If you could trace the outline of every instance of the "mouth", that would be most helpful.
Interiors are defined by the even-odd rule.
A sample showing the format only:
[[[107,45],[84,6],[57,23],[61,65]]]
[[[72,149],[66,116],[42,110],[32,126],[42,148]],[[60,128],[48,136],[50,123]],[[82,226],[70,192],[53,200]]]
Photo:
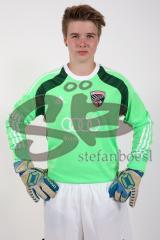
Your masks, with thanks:
[[[81,55],[85,55],[89,52],[87,51],[78,51],[78,54]]]

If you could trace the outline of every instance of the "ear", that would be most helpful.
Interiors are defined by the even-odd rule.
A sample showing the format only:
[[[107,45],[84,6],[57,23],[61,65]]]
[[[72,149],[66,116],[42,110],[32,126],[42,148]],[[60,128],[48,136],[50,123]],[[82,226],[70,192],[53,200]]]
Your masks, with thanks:
[[[67,45],[67,40],[65,36],[64,38],[64,43],[66,47]]]

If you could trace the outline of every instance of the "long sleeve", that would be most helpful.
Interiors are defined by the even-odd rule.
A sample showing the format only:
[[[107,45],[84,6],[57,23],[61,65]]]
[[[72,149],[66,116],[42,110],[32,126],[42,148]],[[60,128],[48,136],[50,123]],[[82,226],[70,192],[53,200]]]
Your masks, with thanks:
[[[127,112],[124,119],[124,123],[125,122],[132,126],[133,132],[132,149],[127,167],[132,169],[139,170],[144,172],[146,167],[147,162],[150,158],[150,147],[152,140],[152,121],[149,114],[144,105],[142,101],[131,85],[131,84],[127,82],[128,90],[128,103]]]
[[[18,100],[14,106],[13,110],[9,116],[6,122],[6,127],[8,138],[10,148],[13,152],[14,156],[14,160],[17,161],[20,159],[23,160],[29,160],[31,159],[29,151],[29,147],[26,135],[26,126],[30,124],[37,116],[42,114],[43,115],[44,106],[43,102],[41,105],[41,98],[43,98],[43,91],[44,91],[43,87],[43,83],[48,81],[48,80],[53,78],[56,74],[57,76],[57,71],[47,73],[40,77],[26,93]],[[39,108],[37,108],[37,105],[39,105]]]
[[[25,130],[26,126],[30,124],[35,118],[36,117],[35,110],[35,102],[36,86],[33,86],[26,94],[22,96],[22,98],[18,100],[14,106],[13,111],[9,116],[9,117],[6,122],[6,127],[8,138],[10,148],[13,152],[14,156],[14,160],[24,159],[28,160],[30,158],[28,148],[27,139]]]

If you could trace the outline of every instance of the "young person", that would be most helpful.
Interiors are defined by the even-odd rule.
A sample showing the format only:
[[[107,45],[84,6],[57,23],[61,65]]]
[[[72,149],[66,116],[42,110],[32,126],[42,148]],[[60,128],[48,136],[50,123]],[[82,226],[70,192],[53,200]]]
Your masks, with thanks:
[[[36,81],[35,85],[17,103],[7,122],[7,129],[10,146],[14,153],[15,160],[14,164],[15,170],[22,179],[30,196],[37,202],[40,198],[44,199],[45,240],[84,240],[102,240],[106,239],[119,240],[130,240],[131,236],[126,201],[129,197],[129,206],[135,206],[139,184],[144,173],[150,150],[151,138],[151,127],[152,123],[148,112],[136,92],[126,78],[119,73],[95,62],[94,58],[101,34],[101,29],[105,24],[103,15],[95,9],[88,5],[79,5],[66,8],[62,19],[62,30],[65,44],[69,53],[69,62],[60,68],[46,74]],[[25,132],[25,127],[40,114],[44,116],[47,126],[46,136],[48,141],[48,171],[34,167]],[[119,165],[118,146],[116,140],[118,125],[120,116],[124,116],[123,121],[131,126],[134,132],[132,144],[132,150],[126,169],[119,173]]]

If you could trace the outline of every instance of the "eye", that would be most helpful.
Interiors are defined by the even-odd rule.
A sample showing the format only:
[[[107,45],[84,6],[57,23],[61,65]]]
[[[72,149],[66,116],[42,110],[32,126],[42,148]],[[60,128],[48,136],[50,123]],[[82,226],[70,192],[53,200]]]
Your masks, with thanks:
[[[91,39],[89,38],[94,38],[94,36],[92,35],[87,35],[87,38]]]
[[[78,38],[78,35],[73,35],[72,38]]]

